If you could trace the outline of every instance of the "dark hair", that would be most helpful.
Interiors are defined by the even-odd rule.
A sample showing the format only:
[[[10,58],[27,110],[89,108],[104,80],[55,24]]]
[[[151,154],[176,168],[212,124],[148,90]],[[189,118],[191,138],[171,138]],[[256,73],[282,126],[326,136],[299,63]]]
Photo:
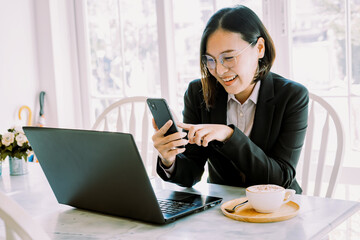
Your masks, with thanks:
[[[206,46],[209,36],[218,29],[223,29],[235,33],[239,33],[244,41],[255,44],[261,36],[265,42],[265,53],[263,58],[259,60],[257,73],[255,75],[253,81],[255,82],[265,78],[271,68],[275,58],[275,46],[266,28],[256,14],[250,9],[242,5],[239,5],[232,8],[223,8],[216,12],[209,20],[205,28],[201,39],[200,50],[201,83],[202,83],[204,99],[208,109],[214,105],[215,100],[217,80],[210,73],[206,66],[201,60],[201,56],[206,53]]]

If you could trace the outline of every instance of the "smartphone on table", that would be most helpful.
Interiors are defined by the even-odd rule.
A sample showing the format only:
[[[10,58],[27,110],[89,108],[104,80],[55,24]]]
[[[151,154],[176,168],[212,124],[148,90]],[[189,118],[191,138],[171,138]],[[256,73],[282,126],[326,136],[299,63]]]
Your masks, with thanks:
[[[175,123],[175,121],[172,115],[168,105],[165,99],[161,98],[148,98],[147,101],[148,106],[152,114],[156,124],[159,129],[169,120],[172,120],[173,123],[169,129],[165,134],[165,136],[175,133],[179,131]]]

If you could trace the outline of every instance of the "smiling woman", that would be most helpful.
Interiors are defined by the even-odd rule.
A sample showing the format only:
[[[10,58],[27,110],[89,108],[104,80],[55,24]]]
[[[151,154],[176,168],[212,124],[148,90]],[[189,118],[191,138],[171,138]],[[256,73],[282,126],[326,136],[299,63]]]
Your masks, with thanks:
[[[171,124],[166,124],[153,135],[154,146],[159,152],[157,173],[166,181],[176,183],[182,186],[191,187],[200,180],[207,161],[209,170],[208,182],[236,186],[246,187],[257,184],[275,184],[294,189],[299,193],[302,191],[295,178],[295,172],[304,140],[307,125],[308,107],[309,98],[307,89],[300,84],[284,78],[270,71],[275,57],[275,48],[271,38],[261,21],[253,11],[242,5],[236,7],[220,9],[209,20],[203,32],[200,47],[200,66],[202,73],[202,78],[191,82],[185,94],[184,99],[183,123],[176,124],[187,132],[187,141],[183,140],[179,133],[164,136]],[[180,145],[185,145],[186,149],[179,149]]]
[[[217,53],[219,56],[219,64],[215,63],[214,67],[206,62],[202,61],[203,64],[206,65],[211,75],[207,75],[206,67],[203,67],[203,84],[206,85],[208,81],[212,84],[219,82],[226,90],[229,94],[235,94],[235,98],[241,103],[244,103],[251,93],[255,85],[254,83],[259,79],[253,77],[258,67],[258,62],[264,55],[265,47],[263,38],[259,37],[257,41],[249,43],[243,40],[241,34],[236,33],[226,30],[220,29],[217,30],[208,37],[206,49],[206,53]],[[208,106],[210,106],[214,99],[204,97]],[[227,61],[221,60],[223,58],[225,53],[227,57]],[[206,41],[207,36],[203,36],[203,42]],[[238,51],[238,55],[234,56],[236,51]],[[206,90],[212,92],[211,88]],[[243,52],[243,56],[239,54]],[[216,81],[212,79],[216,77]],[[212,96],[211,92],[208,96]],[[251,47],[252,43],[255,46]]]

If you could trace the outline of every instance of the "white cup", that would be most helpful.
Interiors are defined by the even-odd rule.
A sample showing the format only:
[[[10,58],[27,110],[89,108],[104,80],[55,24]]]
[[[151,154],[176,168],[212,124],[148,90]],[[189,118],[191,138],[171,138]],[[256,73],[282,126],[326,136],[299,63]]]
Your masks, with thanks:
[[[246,195],[249,202],[251,204],[255,211],[262,213],[271,213],[276,211],[284,204],[290,201],[295,194],[295,190],[291,189],[286,189],[282,187],[277,185],[268,184],[266,185],[257,185],[251,186],[246,189]]]

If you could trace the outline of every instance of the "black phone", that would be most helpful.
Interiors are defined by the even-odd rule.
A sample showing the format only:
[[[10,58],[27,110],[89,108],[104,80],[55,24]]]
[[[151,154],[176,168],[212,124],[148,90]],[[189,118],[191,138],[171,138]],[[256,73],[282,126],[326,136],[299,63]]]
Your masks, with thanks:
[[[165,134],[165,136],[175,133],[179,131],[175,123],[175,121],[172,115],[167,103],[165,99],[161,98],[148,98],[147,101],[148,106],[152,114],[156,124],[159,129],[170,119],[174,122],[173,123],[169,129]]]

